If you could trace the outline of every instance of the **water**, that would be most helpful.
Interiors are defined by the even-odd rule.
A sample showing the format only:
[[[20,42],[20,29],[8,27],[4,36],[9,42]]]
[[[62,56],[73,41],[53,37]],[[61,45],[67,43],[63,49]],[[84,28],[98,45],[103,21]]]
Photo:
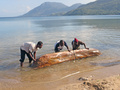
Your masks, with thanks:
[[[61,78],[72,73],[85,70],[89,72],[89,69],[94,69],[98,67],[104,67],[119,64],[120,62],[120,16],[118,15],[106,15],[101,16],[97,15],[98,16],[92,15],[94,16],[67,16],[45,17],[38,17],[16,18],[0,18],[0,71],[0,81],[3,81],[0,85],[4,88],[15,88],[14,84],[20,88],[20,87],[25,85],[25,83],[30,86],[31,84],[35,85],[39,83],[40,84],[42,89],[48,89],[46,84],[50,82],[55,83],[56,81],[60,81]],[[24,63],[24,67],[22,68],[19,67],[20,51],[19,49],[21,44],[29,41],[37,43],[39,41],[43,41],[43,48],[37,51],[37,57],[49,53],[53,53],[54,51],[54,45],[57,40],[61,40],[61,39],[65,40],[70,48],[72,48],[71,46],[71,42],[75,37],[84,42],[85,42],[87,47],[99,49],[102,53],[102,55],[95,57],[87,58],[79,60],[71,61],[59,64],[44,68],[36,70],[33,69],[29,67],[28,61],[27,57]],[[68,49],[64,47],[63,51]],[[83,48],[85,47],[80,47]]]

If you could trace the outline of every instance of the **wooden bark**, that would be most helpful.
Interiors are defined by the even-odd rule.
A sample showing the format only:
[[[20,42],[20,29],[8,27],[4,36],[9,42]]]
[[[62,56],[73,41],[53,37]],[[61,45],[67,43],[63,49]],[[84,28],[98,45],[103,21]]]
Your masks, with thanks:
[[[90,48],[89,50],[87,49],[74,50],[73,52],[73,50],[70,52],[67,51],[55,53],[46,54],[37,59],[37,61],[33,63],[33,67],[34,66],[38,68],[40,68],[52,65],[60,63],[67,61],[79,59],[88,57],[92,56],[96,56],[101,54],[99,50]]]

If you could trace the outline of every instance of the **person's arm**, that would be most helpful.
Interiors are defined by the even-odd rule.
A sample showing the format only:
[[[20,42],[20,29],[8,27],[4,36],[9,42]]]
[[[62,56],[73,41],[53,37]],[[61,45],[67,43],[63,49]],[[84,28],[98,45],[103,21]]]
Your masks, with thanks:
[[[28,53],[34,62],[35,60],[36,62],[36,51],[33,50],[35,49],[33,49],[34,47],[33,48],[31,44],[29,48],[29,53]],[[32,52],[34,51],[34,56],[33,54],[32,56]]]
[[[29,53],[28,53],[33,60],[36,61],[36,60],[32,55],[30,51]]]
[[[70,52],[70,50],[66,42],[64,40],[64,43],[68,51]]]
[[[68,46],[67,48],[69,52],[71,51]]]
[[[34,52],[34,58],[36,61],[36,52]]]
[[[90,49],[88,48],[87,48],[85,43],[82,42],[85,48],[86,49]]]

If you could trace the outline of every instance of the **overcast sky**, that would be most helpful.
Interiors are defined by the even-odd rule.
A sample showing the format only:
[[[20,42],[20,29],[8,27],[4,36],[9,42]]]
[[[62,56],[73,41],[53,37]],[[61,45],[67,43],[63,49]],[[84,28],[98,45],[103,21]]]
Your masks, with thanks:
[[[59,2],[64,4],[68,6],[70,6],[76,3],[86,4],[90,2],[97,1],[95,0],[0,0],[0,17],[10,17],[22,15],[26,13],[30,10],[40,5],[45,2]]]

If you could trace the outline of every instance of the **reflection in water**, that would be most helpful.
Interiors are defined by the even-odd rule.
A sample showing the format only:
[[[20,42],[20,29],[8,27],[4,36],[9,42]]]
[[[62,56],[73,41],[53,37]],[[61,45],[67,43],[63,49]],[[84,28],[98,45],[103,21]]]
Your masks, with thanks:
[[[103,66],[107,67],[116,65],[120,64],[120,60],[117,60],[119,61],[115,61],[106,63],[90,63],[93,65],[99,66]]]
[[[59,20],[60,19],[56,20],[52,20],[38,21],[33,21],[33,23],[40,27],[49,28],[57,27],[72,26],[87,26],[92,27],[90,26],[103,29],[107,28],[108,29],[119,29],[120,27],[119,25],[120,21],[119,19],[89,19],[91,18],[87,19],[81,19],[77,18],[79,19],[73,19],[65,20],[67,19]]]

